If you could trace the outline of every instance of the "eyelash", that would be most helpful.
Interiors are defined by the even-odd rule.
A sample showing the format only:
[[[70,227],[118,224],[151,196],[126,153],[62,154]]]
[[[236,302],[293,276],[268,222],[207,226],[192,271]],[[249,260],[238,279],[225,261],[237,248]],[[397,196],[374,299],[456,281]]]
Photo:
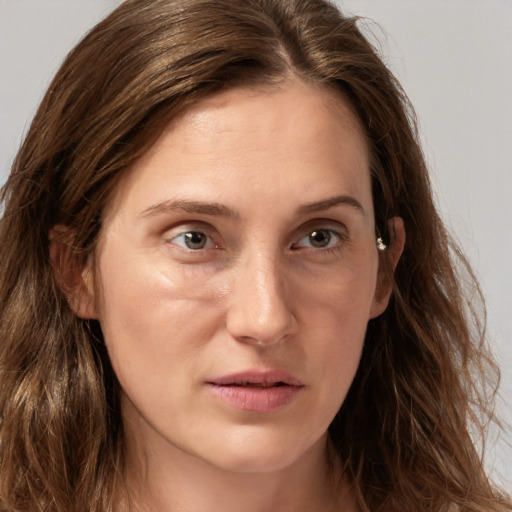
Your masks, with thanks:
[[[291,249],[295,251],[305,250],[320,251],[330,253],[341,249],[343,245],[342,242],[347,241],[348,237],[346,233],[340,233],[339,231],[326,227],[315,227],[310,229],[308,228],[305,234],[301,236],[297,242],[290,245]],[[205,229],[190,229],[182,231],[168,239],[168,242],[190,254],[198,254],[208,250],[222,248]],[[321,236],[319,242],[322,243],[322,236],[327,238],[327,246],[314,246],[315,241],[311,238],[317,235]],[[190,244],[201,244],[201,237],[206,237],[205,244],[201,247],[190,247]],[[307,239],[309,244],[300,246],[301,241]],[[182,237],[182,243],[175,242]],[[329,245],[333,239],[335,244]],[[196,241],[193,240],[196,236]]]
[[[188,230],[181,232],[169,239],[169,243],[179,247],[183,250],[187,252],[193,253],[214,248],[218,248],[213,239],[210,235],[203,231],[199,230]],[[187,240],[191,242],[192,244],[196,243],[200,244],[200,241],[194,243],[193,237],[198,235],[206,237],[205,245],[211,245],[208,247],[201,247],[195,248],[187,246]],[[179,244],[174,242],[181,237],[183,237],[183,244]]]
[[[347,237],[343,235],[337,231],[329,228],[315,228],[310,231],[300,239],[298,243],[292,244],[292,248],[296,250],[307,249],[315,249],[330,252],[337,250],[341,248],[341,242],[346,241]],[[315,246],[314,244],[313,237],[318,236],[316,235],[327,236],[327,246]],[[309,239],[309,245],[301,247],[299,245],[300,241],[305,239]],[[334,245],[329,245],[334,238]]]

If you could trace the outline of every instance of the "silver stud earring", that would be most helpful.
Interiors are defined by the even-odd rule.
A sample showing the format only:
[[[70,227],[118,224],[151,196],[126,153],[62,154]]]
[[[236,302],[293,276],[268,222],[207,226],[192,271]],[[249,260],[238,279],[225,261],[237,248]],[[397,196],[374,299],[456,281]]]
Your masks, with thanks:
[[[377,240],[377,248],[379,251],[383,251],[386,250],[387,246],[387,245],[383,243],[383,241],[381,237],[378,237]]]

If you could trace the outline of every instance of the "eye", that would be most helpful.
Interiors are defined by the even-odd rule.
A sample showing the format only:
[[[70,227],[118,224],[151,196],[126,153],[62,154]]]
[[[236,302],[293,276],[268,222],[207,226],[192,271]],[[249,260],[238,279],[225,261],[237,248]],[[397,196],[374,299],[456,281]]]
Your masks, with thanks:
[[[318,249],[329,248],[335,246],[343,239],[341,235],[333,230],[323,228],[325,229],[315,229],[311,231],[305,236],[300,239],[297,243],[293,244],[293,248],[320,248]]]
[[[187,231],[179,234],[170,239],[170,243],[178,246],[188,250],[195,251],[210,248],[214,246],[214,242],[208,235],[203,232],[199,231]]]

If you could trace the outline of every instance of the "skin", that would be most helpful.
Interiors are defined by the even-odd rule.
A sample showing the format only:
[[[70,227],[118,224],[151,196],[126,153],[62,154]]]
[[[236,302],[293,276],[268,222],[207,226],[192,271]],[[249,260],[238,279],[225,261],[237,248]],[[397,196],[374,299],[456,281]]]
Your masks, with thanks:
[[[114,370],[123,389],[122,409],[126,433],[128,461],[126,478],[134,499],[143,510],[218,511],[260,511],[357,510],[352,494],[340,475],[333,475],[327,460],[327,428],[343,402],[358,366],[368,320],[384,312],[389,298],[389,284],[379,272],[367,147],[358,121],[341,97],[291,78],[268,89],[235,88],[199,102],[169,124],[154,146],[127,171],[104,213],[104,225],[95,259],[81,274],[81,285],[72,306],[81,317],[99,319]],[[268,412],[246,411],[218,399],[206,384],[214,378],[241,371],[285,370],[304,384],[289,402]],[[383,256],[393,268],[403,247],[403,225],[395,218],[395,239]],[[339,478],[341,485],[332,486],[333,478]]]

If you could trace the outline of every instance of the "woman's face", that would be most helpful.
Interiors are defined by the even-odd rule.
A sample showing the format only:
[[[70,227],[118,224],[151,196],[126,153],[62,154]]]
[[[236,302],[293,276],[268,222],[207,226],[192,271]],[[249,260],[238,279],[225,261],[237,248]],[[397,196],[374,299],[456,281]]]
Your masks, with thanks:
[[[99,319],[114,369],[123,391],[123,413],[128,439],[142,447],[144,454],[180,453],[232,471],[270,471],[290,465],[313,450],[325,450],[326,430],[345,398],[359,363],[368,320],[382,312],[387,302],[377,290],[378,261],[367,149],[358,121],[342,100],[331,92],[295,80],[262,90],[239,87],[203,100],[170,123],[155,145],[127,171],[108,207],[96,260],[97,287],[89,315]]]

